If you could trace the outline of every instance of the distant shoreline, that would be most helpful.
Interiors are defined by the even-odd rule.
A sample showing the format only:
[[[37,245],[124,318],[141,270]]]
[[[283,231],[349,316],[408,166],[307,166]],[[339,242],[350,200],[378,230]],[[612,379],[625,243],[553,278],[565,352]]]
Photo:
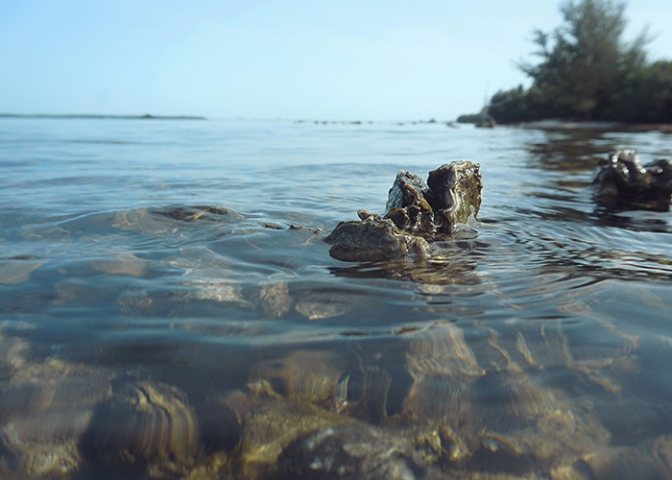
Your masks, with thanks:
[[[62,119],[122,119],[145,120],[207,120],[207,118],[200,116],[186,116],[182,115],[176,116],[164,116],[147,114],[143,115],[117,115],[95,114],[20,114],[0,113],[0,118],[39,118]]]
[[[511,126],[515,126],[520,128],[550,130],[585,130],[608,131],[631,132],[638,132],[657,131],[665,133],[672,133],[672,124],[663,124],[659,123],[645,124],[619,122],[597,121],[575,121],[553,120],[544,120],[540,121],[535,121],[510,124]]]

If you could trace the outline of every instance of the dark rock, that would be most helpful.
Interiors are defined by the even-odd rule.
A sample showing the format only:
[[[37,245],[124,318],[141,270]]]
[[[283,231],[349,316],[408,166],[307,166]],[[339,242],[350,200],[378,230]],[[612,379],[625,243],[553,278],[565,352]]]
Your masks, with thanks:
[[[230,219],[243,219],[244,217],[238,213],[225,207],[215,206],[197,206],[176,207],[165,210],[156,210],[155,213],[169,217],[179,221],[191,222],[191,221],[207,219],[213,221],[221,221],[221,219],[226,217]]]
[[[326,427],[297,438],[282,453],[277,464],[278,478],[310,479],[367,480],[408,480],[430,478],[428,468],[409,443],[384,431],[361,424]]]
[[[664,159],[659,159],[642,166],[633,150],[621,150],[611,153],[607,159],[601,160],[591,185],[596,202],[605,205],[628,205],[645,208],[657,208],[662,201],[668,205],[672,194],[672,161]]]
[[[361,221],[340,222],[330,235],[326,237],[325,241],[333,245],[330,250],[330,255],[339,260],[359,262],[364,261],[376,262],[387,258],[405,255],[408,251],[412,240],[395,226],[391,219],[383,219],[377,215],[373,215]]]

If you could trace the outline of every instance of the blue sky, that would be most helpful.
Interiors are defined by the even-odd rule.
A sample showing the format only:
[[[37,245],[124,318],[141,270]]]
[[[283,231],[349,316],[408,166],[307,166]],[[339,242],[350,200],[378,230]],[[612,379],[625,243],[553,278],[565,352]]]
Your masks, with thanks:
[[[0,0],[0,112],[29,113],[191,114],[218,117],[357,120],[449,120],[480,109],[485,95],[527,81],[514,65],[515,60],[531,59],[533,27],[550,30],[561,24],[558,2],[546,0],[327,1],[205,0],[176,1],[168,0]],[[634,37],[647,23],[656,37],[649,47],[650,59],[672,58],[672,2],[668,0],[630,0],[625,14],[630,20],[627,36]]]

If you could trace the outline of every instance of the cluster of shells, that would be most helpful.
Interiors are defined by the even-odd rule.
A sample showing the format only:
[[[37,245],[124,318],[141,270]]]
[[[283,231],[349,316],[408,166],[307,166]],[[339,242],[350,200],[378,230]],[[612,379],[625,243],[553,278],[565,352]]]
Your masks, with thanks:
[[[642,166],[634,150],[619,150],[609,154],[606,159],[600,160],[591,185],[597,203],[609,207],[632,207],[648,209],[668,209],[672,190],[672,162],[667,159],[660,159],[652,161]]]
[[[332,245],[329,254],[339,260],[361,262],[378,262],[409,254],[427,258],[432,256],[431,242],[456,232],[459,227],[477,214],[481,203],[481,193],[483,186],[478,164],[462,160],[446,164],[430,172],[426,183],[418,176],[403,170],[398,173],[388,195],[385,215],[372,214],[363,210],[358,211],[359,221],[340,222],[324,241]]]

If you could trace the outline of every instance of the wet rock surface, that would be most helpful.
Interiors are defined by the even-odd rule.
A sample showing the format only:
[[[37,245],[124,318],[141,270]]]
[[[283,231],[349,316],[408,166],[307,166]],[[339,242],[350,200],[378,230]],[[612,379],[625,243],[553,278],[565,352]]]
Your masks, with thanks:
[[[408,255],[415,255],[426,258],[431,256],[431,242],[442,239],[456,232],[461,225],[477,215],[481,202],[482,181],[478,165],[464,160],[443,165],[430,173],[426,184],[419,176],[403,170],[398,173],[388,195],[386,214],[382,216],[359,210],[360,221],[340,222],[324,241],[332,245],[330,255],[339,260],[357,262],[375,262]]]
[[[359,262],[374,262],[405,255],[414,250],[414,238],[397,227],[390,218],[382,218],[376,214],[368,214],[368,212],[361,212],[362,220],[340,223],[324,241],[333,245],[330,249],[330,255],[339,260]]]
[[[597,203],[607,206],[622,206],[649,209],[667,209],[672,195],[672,161],[665,159],[655,160],[642,166],[634,150],[619,150],[609,154],[608,158],[601,160],[591,185]]]

